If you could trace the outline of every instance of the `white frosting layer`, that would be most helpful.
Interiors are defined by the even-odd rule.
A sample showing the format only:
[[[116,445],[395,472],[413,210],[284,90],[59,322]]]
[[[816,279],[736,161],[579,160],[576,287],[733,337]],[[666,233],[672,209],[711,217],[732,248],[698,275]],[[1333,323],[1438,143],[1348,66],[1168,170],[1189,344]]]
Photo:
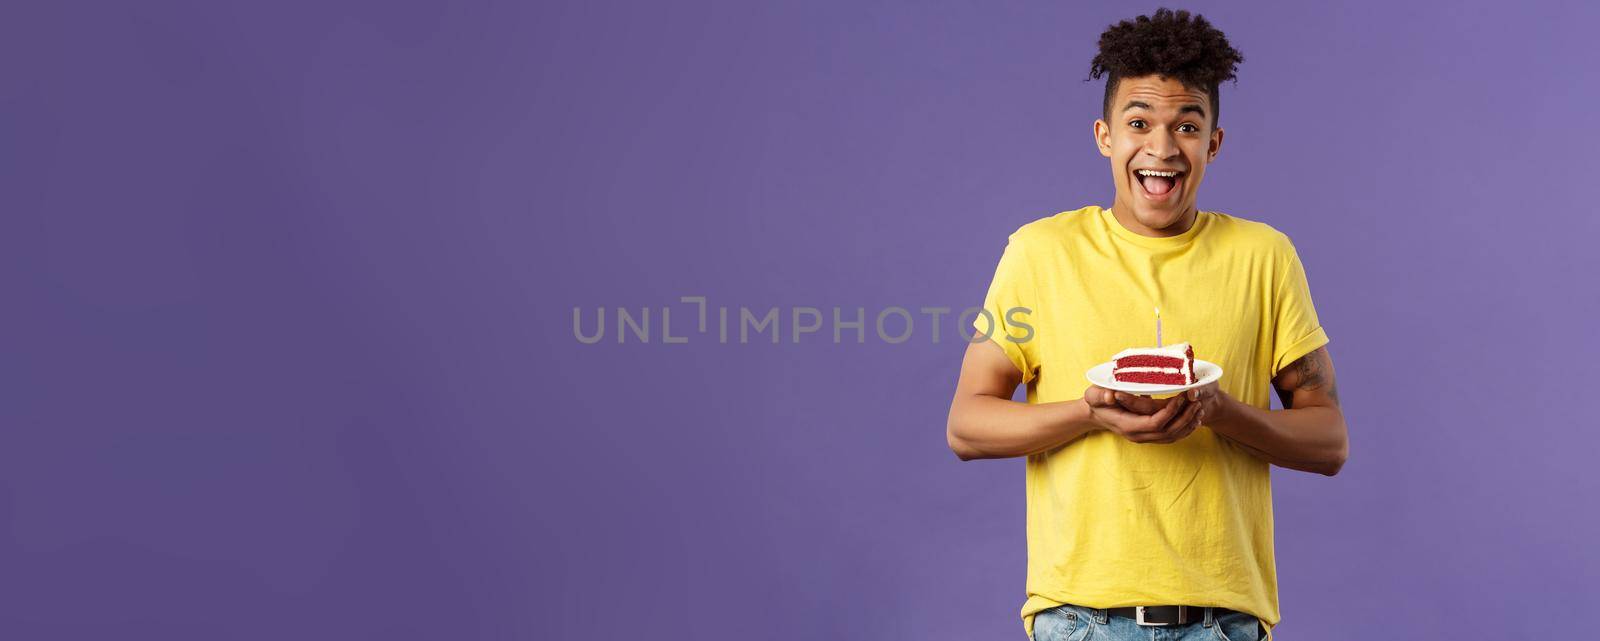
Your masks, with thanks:
[[[1123,350],[1112,357],[1113,361],[1129,356],[1140,355],[1163,356],[1184,359],[1187,355],[1190,345],[1186,341],[1161,347],[1137,348],[1131,348]]]

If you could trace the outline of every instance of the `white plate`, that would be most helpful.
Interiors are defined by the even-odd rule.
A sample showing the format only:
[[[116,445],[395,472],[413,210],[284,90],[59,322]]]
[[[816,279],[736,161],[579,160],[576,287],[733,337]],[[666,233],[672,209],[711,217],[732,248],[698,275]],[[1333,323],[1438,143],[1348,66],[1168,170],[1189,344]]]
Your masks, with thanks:
[[[1199,387],[1219,380],[1224,372],[1219,365],[1195,358],[1194,365],[1195,372],[1199,380],[1189,385],[1167,385],[1125,382],[1116,381],[1112,376],[1115,362],[1106,362],[1090,368],[1086,373],[1086,378],[1095,385],[1113,390],[1142,395],[1171,394]]]

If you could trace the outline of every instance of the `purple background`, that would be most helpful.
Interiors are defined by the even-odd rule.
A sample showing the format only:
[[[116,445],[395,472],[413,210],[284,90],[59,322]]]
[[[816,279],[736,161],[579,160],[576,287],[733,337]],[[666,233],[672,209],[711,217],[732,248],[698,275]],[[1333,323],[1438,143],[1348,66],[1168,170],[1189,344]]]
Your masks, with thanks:
[[[958,462],[944,444],[944,418],[963,346],[920,325],[908,343],[833,344],[827,329],[798,343],[725,345],[695,332],[679,296],[706,295],[713,307],[964,307],[979,303],[1008,233],[1029,220],[1112,199],[1108,165],[1090,143],[1102,85],[1083,81],[1101,29],[1154,7],[1115,3],[383,3],[9,3],[0,14],[0,252],[6,305],[0,453],[0,635],[9,638],[318,639],[1019,639],[1025,561],[1022,461]],[[1334,353],[1351,429],[1352,459],[1337,478],[1274,470],[1284,639],[1542,637],[1571,631],[1600,603],[1594,395],[1581,383],[1546,385],[1558,367],[1596,357],[1595,204],[1595,9],[1584,3],[1381,2],[1293,8],[1265,2],[1196,4],[1245,54],[1239,83],[1223,87],[1224,150],[1202,189],[1201,206],[1268,222],[1297,240]],[[572,308],[669,306],[688,344],[579,344],[571,332]]]

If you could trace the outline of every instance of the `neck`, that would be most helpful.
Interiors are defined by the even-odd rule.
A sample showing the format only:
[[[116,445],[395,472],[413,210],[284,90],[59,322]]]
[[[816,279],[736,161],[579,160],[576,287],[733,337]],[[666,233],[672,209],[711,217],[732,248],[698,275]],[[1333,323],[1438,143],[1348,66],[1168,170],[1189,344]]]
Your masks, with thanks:
[[[1196,223],[1198,212],[1197,208],[1191,207],[1184,212],[1174,223],[1163,228],[1155,228],[1147,226],[1139,221],[1133,214],[1133,208],[1117,201],[1111,210],[1115,219],[1126,229],[1139,235],[1151,237],[1169,237],[1179,235],[1189,230]]]

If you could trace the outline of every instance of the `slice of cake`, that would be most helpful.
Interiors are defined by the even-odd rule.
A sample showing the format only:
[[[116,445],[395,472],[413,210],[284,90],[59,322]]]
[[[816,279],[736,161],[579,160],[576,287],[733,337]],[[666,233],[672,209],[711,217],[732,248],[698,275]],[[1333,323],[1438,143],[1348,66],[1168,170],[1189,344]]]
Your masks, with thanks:
[[[1193,349],[1185,342],[1162,347],[1125,349],[1114,356],[1113,379],[1120,382],[1142,383],[1166,385],[1187,385],[1196,381]]]

